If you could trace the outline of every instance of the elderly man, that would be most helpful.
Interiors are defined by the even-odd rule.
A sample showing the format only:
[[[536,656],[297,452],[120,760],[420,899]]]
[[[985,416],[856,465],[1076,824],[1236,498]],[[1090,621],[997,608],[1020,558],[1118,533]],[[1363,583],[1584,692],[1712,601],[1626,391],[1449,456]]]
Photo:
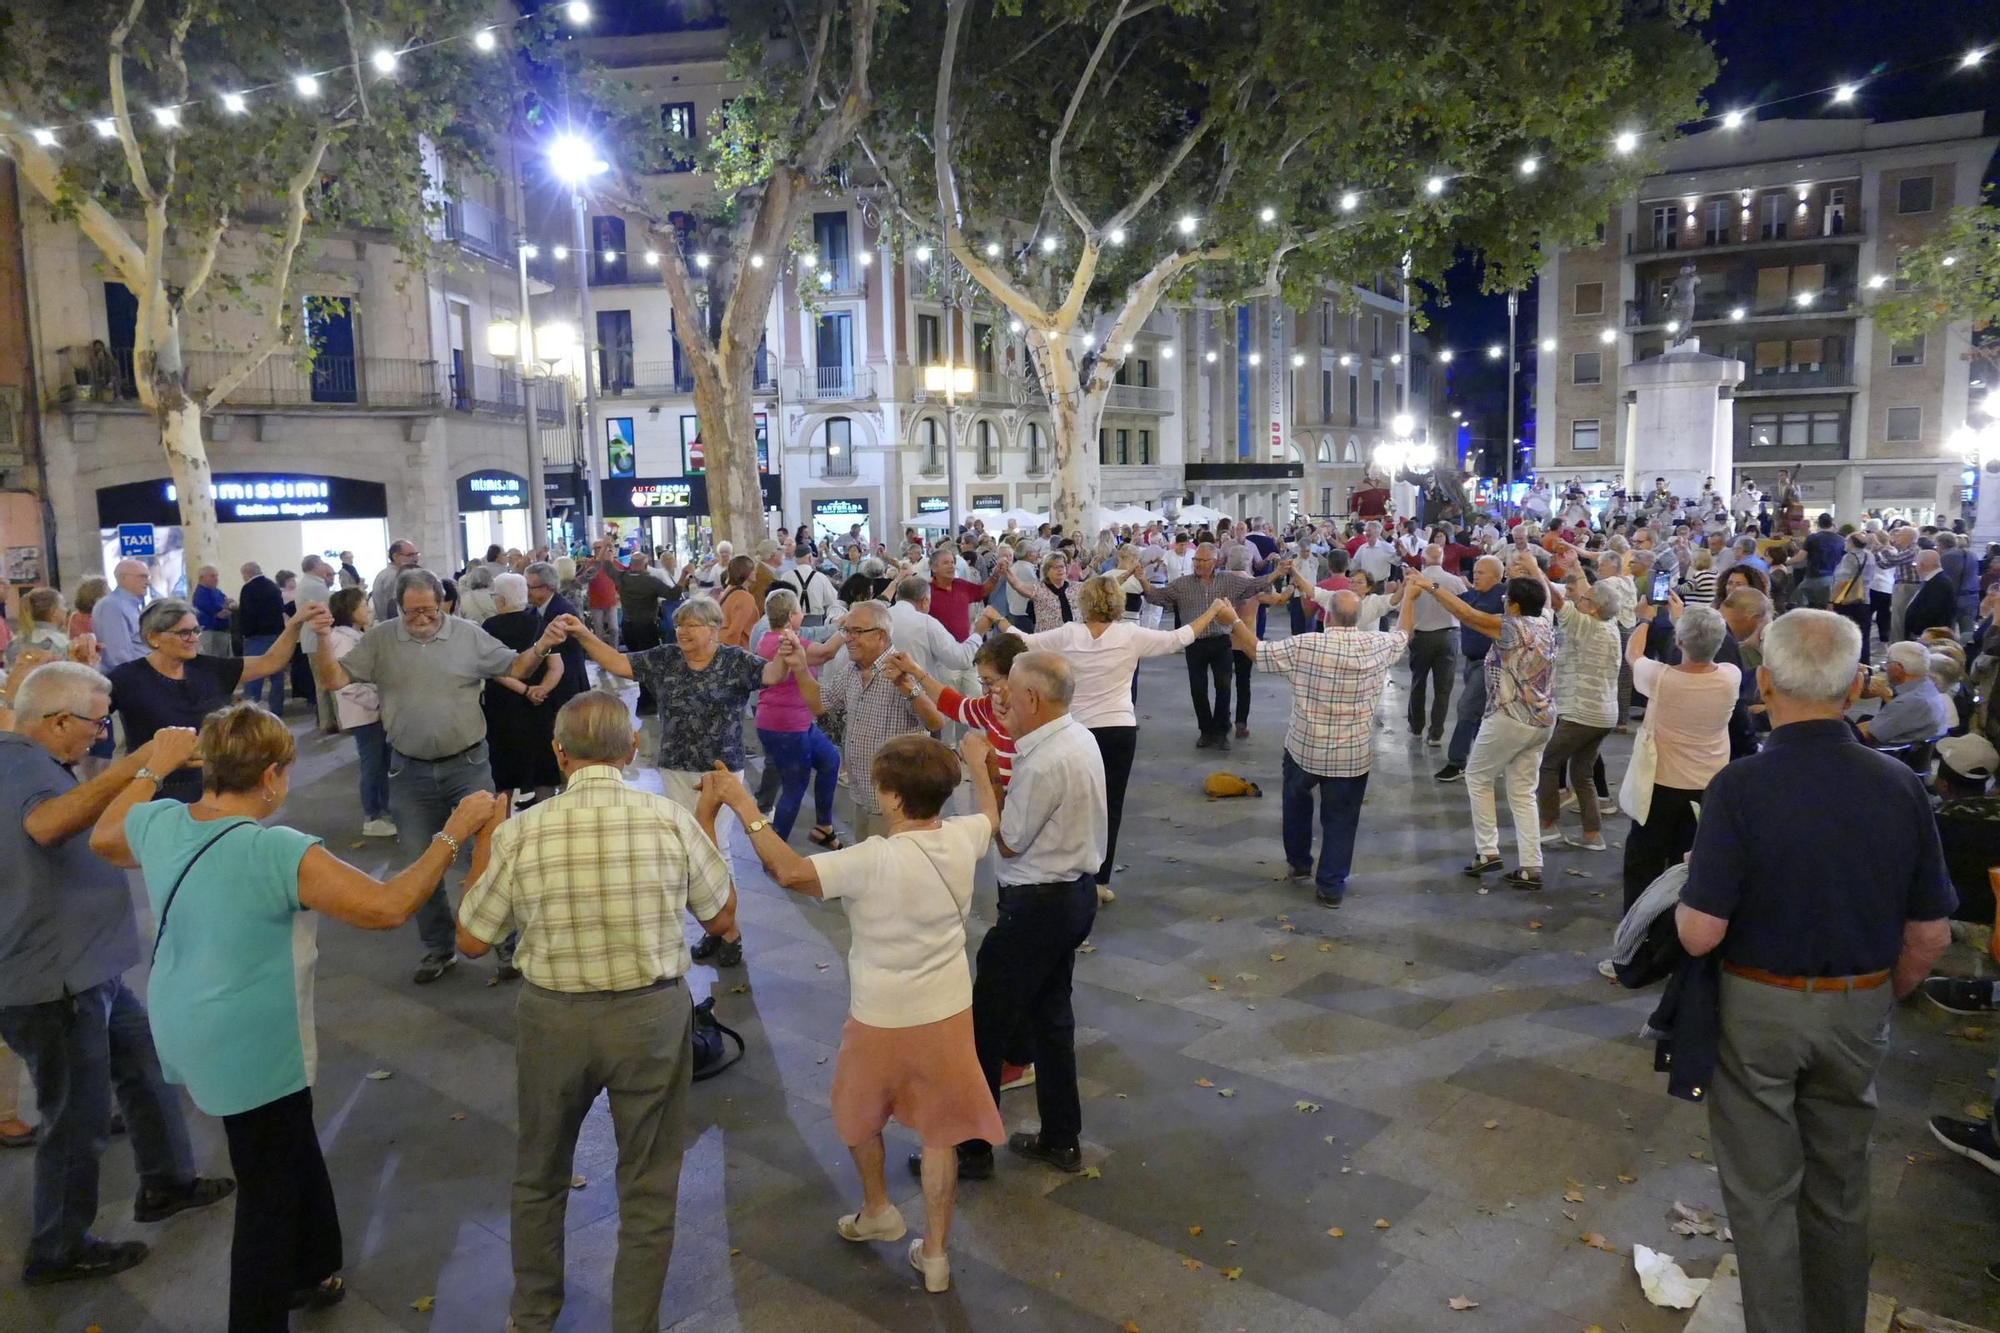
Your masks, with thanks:
[[[510,1215],[514,1280],[509,1326],[516,1333],[551,1333],[563,1308],[565,1227],[579,1128],[599,1093],[606,1093],[617,1146],[618,1250],[610,1284],[613,1333],[653,1333],[672,1249],[691,1073],[691,1002],[682,979],[692,964],[679,918],[685,909],[717,938],[733,928],[735,905],[729,870],[714,842],[714,808],[706,804],[699,820],[670,799],[627,786],[620,772],[636,760],[639,738],[624,700],[605,691],[587,691],[564,704],[555,722],[554,747],[565,788],[494,832],[490,862],[475,865],[459,911],[458,950],[476,958],[517,929],[516,965],[526,980],[516,1005],[518,1141]]]
[[[324,603],[329,600],[337,575],[332,566],[319,554],[307,553],[302,558],[299,578],[293,600],[295,606]],[[331,691],[317,691],[315,701],[320,730],[330,733],[338,729],[334,697]],[[317,636],[309,629],[302,629],[298,646],[309,657],[317,651]]]
[[[804,628],[818,627],[825,624],[827,615],[838,598],[837,589],[824,571],[817,567],[811,546],[802,541],[794,548],[794,560],[790,568],[779,575],[774,586],[792,590],[798,597]]]
[[[611,576],[617,590],[623,625],[624,648],[629,652],[639,652],[656,647],[662,642],[661,602],[673,595],[673,587],[650,567],[649,556],[642,550],[633,553],[623,567],[614,569]]]
[[[1741,674],[1738,701],[1729,721],[1730,754],[1732,759],[1755,753],[1758,747],[1758,726],[1755,712],[1758,702],[1755,669],[1761,660],[1761,637],[1770,620],[1772,608],[1769,597],[1756,589],[1746,587],[1733,590],[1723,601],[1719,610],[1729,632],[1716,656],[1715,661],[1737,666]],[[1676,663],[1680,658],[1677,648],[1669,656]]]
[[[946,721],[916,680],[899,671],[887,658],[893,648],[891,607],[873,600],[854,604],[843,621],[844,662],[837,658],[818,682],[808,675],[796,676],[802,696],[816,717],[835,713],[843,718],[842,760],[849,774],[871,774],[875,752],[891,737],[923,731],[937,733]],[[859,777],[849,785],[854,807],[854,842],[888,833],[872,783]]]
[[[389,564],[376,575],[371,588],[370,597],[376,622],[381,625],[393,619],[399,614],[398,581],[405,570],[419,567],[421,553],[415,544],[405,539],[399,539],[391,543],[387,553]]]
[[[199,649],[204,656],[227,657],[234,655],[231,634],[231,613],[234,603],[219,589],[219,572],[214,565],[204,565],[199,570],[191,598],[200,630]]]
[[[234,1190],[230,1179],[197,1179],[179,1097],[166,1086],[154,1047],[147,1012],[121,978],[142,960],[130,889],[123,873],[89,851],[88,836],[98,817],[135,778],[158,778],[181,767],[195,750],[195,732],[169,727],[82,785],[71,773],[109,722],[111,682],[82,662],[53,662],[39,666],[13,686],[13,730],[0,733],[0,794],[9,818],[0,822],[0,858],[9,869],[0,878],[0,1040],[27,1062],[42,1117],[36,1147],[33,1218],[22,1277],[28,1287],[116,1274],[142,1262],[148,1250],[142,1242],[106,1242],[89,1232],[98,1210],[98,1163],[108,1139],[113,1098],[126,1119],[140,1181],[133,1219],[149,1223],[218,1201]]]
[[[1185,650],[1191,696],[1199,732],[1197,748],[1230,748],[1229,732],[1233,653],[1229,631],[1218,621],[1210,624]],[[1192,624],[1218,599],[1236,603],[1265,591],[1273,580],[1290,571],[1290,562],[1281,561],[1263,577],[1217,571],[1218,553],[1213,543],[1204,543],[1194,550],[1193,573],[1171,580],[1162,587],[1145,586],[1141,591],[1148,602],[1175,609],[1179,624]],[[1215,699],[1211,704],[1208,682],[1212,679]]]
[[[955,545],[946,542],[930,557],[930,592],[926,613],[939,622],[955,640],[964,640],[971,635],[972,607],[990,597],[1004,577],[996,568],[983,583],[958,577],[959,557]]]
[[[1485,658],[1495,641],[1489,636],[1461,623],[1457,646],[1463,665],[1457,712],[1444,766],[1433,775],[1437,782],[1460,781],[1486,711]],[[1497,616],[1504,608],[1503,563],[1497,556],[1481,556],[1473,563],[1470,587],[1460,594],[1461,600],[1472,609]]]
[[[1882,597],[1872,597],[1878,607],[1878,632],[1888,643],[1905,639],[1904,619],[1907,608],[1919,589],[1920,582],[1916,564],[1920,549],[1917,543],[1917,529],[1905,523],[1889,533],[1887,548],[1876,550],[1877,589],[1883,580],[1891,580],[1887,589],[1886,607],[1888,622],[1886,628],[1880,624]]]
[[[1409,649],[1412,680],[1408,704],[1408,722],[1412,736],[1425,734],[1426,696],[1429,692],[1428,746],[1435,748],[1442,744],[1451,687],[1457,622],[1442,605],[1433,600],[1418,601]],[[1435,543],[1422,547],[1420,576],[1463,598],[1468,589],[1464,580],[1444,569],[1445,547]]]
[[[397,617],[371,627],[345,657],[336,660],[329,634],[333,618],[324,606],[315,606],[309,618],[320,639],[314,661],[320,689],[335,692],[356,681],[377,685],[385,736],[390,749],[390,812],[404,850],[412,861],[422,854],[460,800],[473,792],[493,792],[481,698],[486,680],[504,675],[523,680],[565,639],[562,628],[548,628],[532,647],[518,653],[478,626],[442,613],[443,587],[432,572],[412,566],[397,578]],[[442,879],[416,915],[425,953],[412,977],[417,984],[433,983],[457,962],[449,900]]]
[[[971,770],[979,812],[991,822],[999,858],[997,916],[979,945],[973,997],[975,1041],[988,1086],[998,1102],[1003,1059],[1022,1029],[1032,1038],[1040,1129],[1011,1135],[1010,1151],[1072,1173],[1082,1170],[1072,991],[1075,952],[1088,937],[1096,915],[1095,874],[1103,859],[1107,836],[1106,784],[1100,751],[1090,732],[1068,714],[1075,683],[1067,660],[1055,652],[1034,651],[1017,656],[1009,672],[1004,721],[1016,744],[1008,786],[1003,791],[992,777],[984,733],[971,732],[961,748]],[[992,1151],[983,1140],[959,1144],[960,1178],[983,1179],[993,1174]],[[921,1175],[921,1153],[910,1157],[911,1172]]]
[[[1920,550],[1914,562],[1916,588],[1904,610],[1902,636],[1917,641],[1931,628],[1942,628],[1955,633],[1958,617],[1958,592],[1956,586],[1942,572],[1942,555],[1937,549]]]
[[[973,633],[969,624],[960,619],[965,633],[955,635],[946,622],[932,614],[937,587],[921,575],[910,574],[897,581],[894,601],[889,607],[892,645],[895,650],[907,654],[927,675],[948,681],[972,669],[973,658],[984,636]],[[975,586],[961,580],[954,585],[961,590]],[[948,568],[947,562],[941,558],[936,565]]]
[[[139,614],[150,599],[149,570],[145,563],[134,558],[117,561],[113,571],[115,587],[98,601],[91,611],[91,629],[101,652],[100,665],[106,671],[146,655],[149,650],[139,635]]]
[[[1291,686],[1292,709],[1283,758],[1283,841],[1290,879],[1314,876],[1317,900],[1324,907],[1341,907],[1351,866],[1355,835],[1373,759],[1375,710],[1390,668],[1408,644],[1417,613],[1418,581],[1432,576],[1464,585],[1434,566],[1405,585],[1397,628],[1387,633],[1355,626],[1361,598],[1346,589],[1328,594],[1326,630],[1263,645],[1242,618],[1232,616],[1231,634],[1237,649],[1253,658],[1257,670],[1284,675]],[[1312,806],[1315,789],[1320,798],[1321,851],[1316,874],[1312,859]]]
[[[283,592],[256,562],[245,562],[240,569],[242,584],[238,597],[237,628],[243,637],[245,657],[256,658],[269,651],[285,631],[287,620]],[[245,697],[261,703],[282,717],[287,672],[280,671],[244,687]]]
[[[560,580],[555,566],[551,562],[537,561],[528,565],[524,572],[529,607],[537,617],[544,634],[563,616],[580,617],[578,610],[559,590]],[[559,709],[571,698],[588,687],[588,656],[582,643],[565,634],[557,649],[563,668],[563,677],[546,699],[543,706]]]
[[[1882,672],[1866,671],[1860,696],[1882,700],[1882,705],[1872,718],[1857,723],[1858,734],[1873,746],[1890,747],[1916,744],[1943,736],[1956,724],[1956,712],[1949,698],[1939,691],[1930,673],[1931,652],[1924,644],[1911,640],[1890,645]]]
[[[1372,521],[1365,525],[1359,539],[1349,544],[1350,565],[1368,574],[1372,583],[1378,587],[1390,579],[1392,572],[1401,565],[1400,555],[1395,545],[1383,537],[1381,523]]]
[[[1677,914],[1679,937],[1689,954],[1720,956],[1720,1040],[1708,1103],[1711,1138],[1741,1266],[1745,1327],[1753,1333],[1860,1333],[1868,1305],[1869,1140],[1876,1114],[1875,1078],[1888,1048],[1893,1001],[1917,987],[1950,938],[1947,918],[1955,905],[1926,792],[1909,768],[1856,743],[1841,714],[1857,695],[1858,631],[1830,611],[1796,610],[1776,620],[1765,634],[1759,685],[1774,728],[1763,752],[1726,765],[1711,781]],[[1839,792],[1840,801],[1801,804],[1796,793],[1809,789]]]

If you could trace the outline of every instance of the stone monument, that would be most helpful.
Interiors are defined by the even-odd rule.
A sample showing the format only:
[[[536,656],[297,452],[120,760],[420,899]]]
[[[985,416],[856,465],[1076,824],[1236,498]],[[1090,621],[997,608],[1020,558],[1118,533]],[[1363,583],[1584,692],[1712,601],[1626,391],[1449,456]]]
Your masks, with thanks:
[[[1633,389],[1627,410],[1624,482],[1628,496],[1650,493],[1655,477],[1665,477],[1673,494],[1684,498],[1698,496],[1706,477],[1733,477],[1733,390],[1746,376],[1742,362],[1701,352],[1698,338],[1685,337],[1663,355],[1628,365],[1621,373],[1621,381]]]

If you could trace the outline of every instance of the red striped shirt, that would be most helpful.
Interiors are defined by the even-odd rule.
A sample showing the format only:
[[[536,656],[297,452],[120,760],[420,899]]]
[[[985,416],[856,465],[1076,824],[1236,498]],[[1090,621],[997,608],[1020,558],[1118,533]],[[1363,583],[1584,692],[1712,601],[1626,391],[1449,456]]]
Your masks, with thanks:
[[[1002,789],[1006,788],[1011,777],[1012,760],[1015,754],[1015,742],[997,716],[991,700],[984,696],[966,696],[947,686],[942,689],[936,706],[947,718],[984,731],[996,759],[999,783]]]

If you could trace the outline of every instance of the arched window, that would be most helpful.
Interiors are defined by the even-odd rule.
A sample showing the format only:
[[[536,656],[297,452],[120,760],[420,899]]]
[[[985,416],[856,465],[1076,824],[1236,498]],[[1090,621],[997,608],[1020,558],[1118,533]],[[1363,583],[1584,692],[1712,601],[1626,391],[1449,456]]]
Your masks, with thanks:
[[[852,421],[845,417],[831,417],[824,422],[822,435],[824,476],[853,476],[855,469],[852,446]]]
[[[998,472],[998,450],[992,422],[982,419],[976,423],[976,471],[983,475],[990,475]]]
[[[1359,441],[1358,436],[1350,436],[1342,449],[1341,462],[1353,464],[1360,462]]]
[[[941,471],[944,467],[942,436],[937,418],[925,418],[917,425],[920,450],[920,468],[927,472]]]
[[[1321,437],[1318,444],[1316,456],[1316,462],[1324,464],[1331,464],[1336,462],[1331,437]]]

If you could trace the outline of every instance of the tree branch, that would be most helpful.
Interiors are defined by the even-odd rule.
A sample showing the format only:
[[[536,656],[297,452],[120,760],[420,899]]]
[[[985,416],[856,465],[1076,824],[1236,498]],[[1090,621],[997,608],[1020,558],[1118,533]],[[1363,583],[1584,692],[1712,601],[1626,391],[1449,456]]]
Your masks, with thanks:
[[[1165,186],[1201,139],[1206,135],[1213,121],[1205,116],[1180,142],[1155,174],[1146,183],[1137,195],[1106,224],[1107,231],[1126,226]]]
[[[875,29],[880,0],[852,0],[849,74],[847,88],[833,112],[824,118],[797,157],[798,170],[811,179],[824,174],[836,153],[854,138],[872,106],[872,90],[869,80],[875,45]]]
[[[1128,342],[1154,311],[1167,288],[1184,272],[1198,263],[1227,256],[1227,249],[1215,248],[1174,252],[1164,257],[1127,289],[1124,302],[1102,344],[1107,349],[1121,347]],[[1107,356],[1099,358],[1086,387],[1086,391],[1098,391],[1112,384],[1120,357]]]
[[[217,260],[221,243],[229,225],[229,219],[226,212],[209,233],[188,281],[182,290],[179,304],[183,309],[198,296],[211,277]]]
[[[1062,154],[1064,143],[1083,100],[1090,90],[1096,71],[1118,28],[1129,17],[1136,17],[1158,6],[1158,0],[1151,0],[1135,9],[1129,8],[1129,0],[1122,0],[1101,34],[1076,84],[1059,127],[1050,144],[1049,157],[1049,177],[1055,197],[1065,212],[1086,236],[1093,234],[1093,225],[1072,199],[1062,185]]]
[[[952,156],[949,110],[957,49],[968,0],[949,0],[933,112],[933,153],[942,215],[948,241],[962,223],[961,198]]]
[[[905,201],[907,193],[898,181],[887,160],[874,150],[865,133],[856,135],[856,141],[865,157],[882,181],[884,194],[891,209],[916,231],[927,231],[936,225],[936,219],[919,218]]]
[[[124,77],[126,46],[130,33],[143,11],[146,0],[133,0],[125,19],[113,30],[109,40],[109,83],[114,123],[135,189],[143,200],[151,204],[156,198],[132,125]]]
[[[308,194],[318,179],[320,168],[331,142],[332,128],[318,128],[304,164],[286,183],[287,217],[272,281],[273,294],[267,310],[266,328],[254,340],[250,349],[214,383],[203,401],[203,411],[213,411],[224,403],[230,393],[255,371],[282,340],[285,316],[289,308],[289,289],[292,268],[308,216]]]
[[[174,21],[170,33],[167,56],[170,85],[167,89],[169,104],[177,107],[187,100],[189,81],[183,43],[195,17],[192,5],[184,5]],[[170,132],[165,138],[163,149],[164,180],[159,193],[163,201],[172,195],[178,175],[178,140]]]
[[[97,246],[129,289],[137,293],[146,286],[146,253],[124,225],[98,199],[86,197],[67,201],[75,205],[77,226]],[[23,177],[52,208],[65,204],[61,168],[53,156],[27,137],[10,137],[9,153]]]
[[[362,123],[371,123],[372,118],[367,99],[365,82],[362,71],[360,54],[352,9],[349,0],[340,0],[346,36],[350,51],[350,64]]]
[[[813,108],[819,102],[818,89],[824,65],[824,57],[830,41],[835,8],[830,4],[821,12],[821,20],[801,93],[799,108],[794,120],[795,128],[802,129]],[[788,0],[787,9],[791,15],[795,32],[799,27],[796,10]]]

